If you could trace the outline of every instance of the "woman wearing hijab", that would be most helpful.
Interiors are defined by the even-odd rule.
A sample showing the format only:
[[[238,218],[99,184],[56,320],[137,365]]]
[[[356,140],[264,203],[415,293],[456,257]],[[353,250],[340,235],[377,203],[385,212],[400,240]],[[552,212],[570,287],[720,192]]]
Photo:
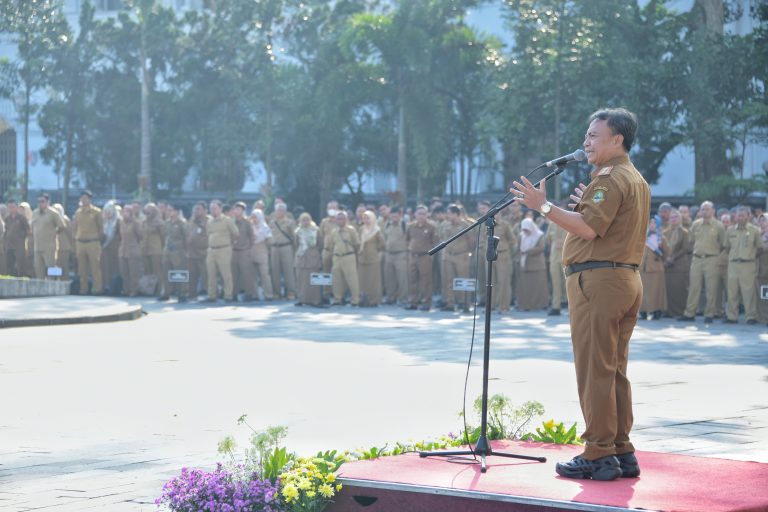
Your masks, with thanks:
[[[21,275],[32,278],[35,278],[33,260],[34,250],[34,246],[32,232],[31,228],[27,231],[26,242],[25,256],[21,265],[22,271]],[[26,219],[29,226],[31,227],[33,210],[28,202],[22,202],[18,204],[19,211]]]
[[[660,319],[663,311],[667,310],[667,301],[665,279],[665,255],[668,251],[666,241],[657,228],[657,220],[651,216],[649,223],[643,258],[640,268],[640,273],[643,289],[643,298],[640,309],[640,318],[645,320],[647,312],[651,314],[654,320]]]
[[[761,243],[762,251],[758,253],[758,274],[757,278],[758,310],[758,320],[763,323],[768,323],[768,300],[761,300],[761,288],[768,285],[768,214],[762,214],[758,219],[758,225],[761,231]]]
[[[549,297],[547,275],[547,267],[544,253],[546,240],[543,233],[532,219],[526,217],[521,224],[520,255],[520,264],[521,272],[518,286],[517,303],[518,309],[522,311],[544,309],[549,305]]]
[[[662,232],[668,246],[668,254],[665,260],[665,278],[667,301],[667,312],[670,316],[678,317],[684,314],[687,302],[690,268],[690,239],[688,230],[682,225],[682,216],[678,210],[673,209],[670,214],[668,228]]]
[[[319,229],[312,219],[309,213],[305,212],[299,216],[299,224],[295,232],[297,246],[295,256],[295,265],[297,276],[297,305],[320,305],[321,299],[321,290],[319,286],[312,285],[310,281],[311,273],[318,272],[322,269],[322,262],[321,255],[318,245]]]
[[[254,268],[252,274],[257,280],[256,284],[261,286],[265,300],[269,301],[273,300],[273,291],[269,263],[269,251],[268,242],[272,237],[272,232],[265,220],[263,209],[254,207],[250,216],[250,220],[253,226],[255,236],[253,245],[251,249],[251,259]]]
[[[380,304],[382,296],[381,267],[381,252],[385,246],[385,241],[374,212],[367,209],[362,215],[362,226],[360,230],[361,241],[358,256],[358,275],[361,298],[360,305],[374,307]]]
[[[120,292],[117,288],[115,277],[120,275],[119,250],[120,241],[119,238],[119,231],[117,227],[120,216],[120,208],[114,201],[110,200],[104,206],[102,210],[103,224],[102,252],[101,261],[103,281],[107,289],[109,294],[116,294]]]

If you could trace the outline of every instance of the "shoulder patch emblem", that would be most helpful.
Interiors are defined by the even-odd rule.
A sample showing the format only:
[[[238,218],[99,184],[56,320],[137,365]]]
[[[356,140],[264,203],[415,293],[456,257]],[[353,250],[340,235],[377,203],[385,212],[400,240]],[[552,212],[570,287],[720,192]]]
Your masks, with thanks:
[[[610,167],[605,167],[601,169],[597,175],[600,176],[606,176],[610,175],[611,171],[613,170],[613,166],[608,166]]]
[[[592,197],[592,201],[596,204],[598,204],[602,202],[605,198],[605,190],[601,189],[597,189]]]

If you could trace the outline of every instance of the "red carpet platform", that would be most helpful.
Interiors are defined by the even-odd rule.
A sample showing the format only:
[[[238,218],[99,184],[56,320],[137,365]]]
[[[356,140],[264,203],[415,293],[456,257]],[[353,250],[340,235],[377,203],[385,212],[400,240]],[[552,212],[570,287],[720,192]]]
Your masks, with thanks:
[[[647,452],[636,452],[642,471],[640,478],[604,482],[560,478],[554,471],[555,462],[569,459],[581,452],[581,447],[522,442],[492,442],[492,449],[516,454],[548,457],[546,463],[535,462],[492,456],[488,458],[488,472],[481,475],[480,465],[465,461],[453,462],[443,457],[420,458],[417,453],[345,464],[340,469],[340,480],[345,486],[329,510],[333,512],[428,511],[489,511],[552,512],[556,510],[607,511],[641,510],[715,512],[721,511],[768,512],[768,464]]]

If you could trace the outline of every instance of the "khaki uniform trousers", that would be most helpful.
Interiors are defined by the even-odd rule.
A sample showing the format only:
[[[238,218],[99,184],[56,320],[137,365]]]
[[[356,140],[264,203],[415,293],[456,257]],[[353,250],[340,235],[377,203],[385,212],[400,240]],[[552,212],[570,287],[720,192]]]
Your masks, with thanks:
[[[433,257],[426,254],[417,254],[411,253],[408,259],[408,269],[409,301],[410,305],[415,306],[420,302],[425,305],[431,307],[433,291],[432,287],[433,269]]]
[[[167,251],[162,254],[164,287],[163,296],[167,297],[174,295],[180,298],[186,298],[188,294],[188,287],[189,283],[184,283],[170,282],[168,278],[170,270],[186,270],[186,258],[184,253],[180,251]]]
[[[56,263],[58,267],[62,268],[62,273],[61,280],[69,280],[70,264],[70,258],[73,251],[59,250],[57,253]]]
[[[407,251],[395,253],[385,253],[384,258],[384,283],[387,300],[391,303],[398,301],[402,304],[406,302],[408,294],[407,284],[408,280],[408,272]]]
[[[744,306],[746,320],[758,320],[756,283],[757,279],[757,263],[753,261],[742,262],[730,261],[728,268],[727,293],[727,318],[730,320],[738,320],[738,308],[740,301]]]
[[[323,273],[331,273],[332,267],[332,261],[333,257],[331,251],[324,249],[322,251],[322,269]],[[333,293],[326,286],[322,286],[323,299],[328,297]]]
[[[343,302],[344,294],[348,287],[350,294],[350,304],[357,305],[359,301],[359,283],[357,271],[357,264],[355,254],[349,254],[344,256],[333,256],[332,271],[332,288],[335,303],[340,304]]]
[[[198,258],[188,257],[187,262],[189,273],[188,292],[194,298],[198,296],[199,286],[202,282],[202,286],[206,288],[207,282],[206,257]]]
[[[219,248],[209,248],[206,259],[206,270],[208,278],[207,294],[209,299],[213,300],[217,299],[217,276],[221,275],[223,286],[225,300],[233,300],[233,281],[231,269],[232,269],[232,246],[226,246]]]
[[[591,461],[604,456],[633,452],[634,448],[630,442],[629,435],[633,422],[630,382],[627,377],[627,365],[630,341],[642,300],[642,286],[639,272],[622,268],[594,269],[572,274],[566,280],[574,358],[580,403],[586,425],[586,429],[582,436],[586,443],[583,457]]]
[[[520,279],[521,271],[521,267],[519,259],[512,261],[511,279],[512,295],[512,301],[516,303],[517,301],[517,286]]]
[[[512,286],[511,282],[512,266],[511,252],[507,251],[498,251],[497,259],[493,267],[494,295],[494,308],[502,312],[509,310],[512,298]],[[478,287],[477,292],[478,296],[485,296],[486,290]],[[480,286],[480,281],[478,278],[478,286]],[[485,278],[482,282],[485,283]]]
[[[565,278],[563,270],[563,266],[561,262],[561,258],[559,257],[551,258],[549,265],[549,271],[552,288],[551,308],[559,310],[562,303],[567,301],[567,296],[565,286]]]
[[[717,313],[716,295],[717,281],[719,274],[718,261],[718,257],[694,257],[691,265],[688,296],[686,309],[684,315],[688,317],[694,317],[696,313],[700,300],[701,293],[703,288],[706,294],[705,317],[715,317]]]
[[[257,277],[264,294],[264,299],[268,300],[272,300],[274,297],[271,278],[269,270],[269,253],[267,249],[260,249],[251,251],[252,278],[254,281],[254,290],[257,290],[255,284],[255,280]]]
[[[467,292],[457,292],[453,291],[453,278],[469,278],[469,256],[467,253],[453,254],[447,253],[443,261],[443,266],[442,270],[443,278],[443,300],[446,307],[453,307],[457,302],[467,307],[469,299]]]
[[[125,294],[129,296],[135,296],[137,293],[139,281],[143,273],[143,264],[142,259],[139,255],[135,257],[123,257],[119,258],[120,273],[123,280],[123,289]]]
[[[47,251],[34,251],[34,261],[35,277],[38,279],[48,279],[47,268],[55,266],[56,262],[55,253],[55,248]]]
[[[724,266],[721,262],[718,266],[718,276],[716,281],[715,302],[715,309],[716,311],[715,316],[723,316],[725,312],[725,308],[728,300],[728,287],[729,265],[727,262]]]
[[[242,290],[248,298],[256,298],[255,283],[252,271],[251,250],[243,249],[241,250],[233,250],[232,265],[233,285],[235,294]]]
[[[295,263],[294,250],[291,244],[280,246],[270,246],[270,261],[273,293],[279,297],[282,295],[289,299],[295,298]],[[284,295],[280,293],[284,289]]]
[[[101,246],[99,241],[87,242],[82,242],[76,241],[75,243],[78,272],[80,283],[80,294],[87,294],[88,277],[92,277],[92,293],[97,294],[102,292],[103,288],[101,270]]]
[[[6,245],[5,251],[6,257],[6,267],[7,271],[10,275],[19,277],[24,275],[24,263],[26,256],[26,249],[23,243],[19,245]]]

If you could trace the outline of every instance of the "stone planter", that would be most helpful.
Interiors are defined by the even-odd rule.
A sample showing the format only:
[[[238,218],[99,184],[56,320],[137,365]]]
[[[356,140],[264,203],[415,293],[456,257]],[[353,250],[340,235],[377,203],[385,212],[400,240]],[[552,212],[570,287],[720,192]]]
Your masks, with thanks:
[[[13,278],[4,278],[0,280],[0,299],[5,298],[39,297],[69,295],[71,281],[62,281],[31,279]]]

